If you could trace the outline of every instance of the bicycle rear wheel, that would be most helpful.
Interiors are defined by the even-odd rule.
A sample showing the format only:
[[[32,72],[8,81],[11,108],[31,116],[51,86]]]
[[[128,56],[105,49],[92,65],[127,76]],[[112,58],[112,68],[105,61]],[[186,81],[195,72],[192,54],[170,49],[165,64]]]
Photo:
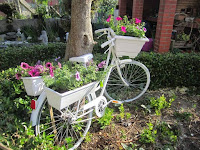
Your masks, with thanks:
[[[82,115],[86,112],[80,111],[81,107],[90,101],[90,99],[83,98],[80,102],[81,103],[76,102],[68,106],[60,111],[54,108],[48,104],[47,99],[45,99],[42,106],[41,107],[37,117],[37,122],[35,127],[36,135],[40,135],[42,136],[45,132],[45,135],[52,135],[52,140],[53,138],[54,145],[58,145],[63,146],[64,144],[66,148],[71,150],[75,149],[80,145],[87,133],[89,129],[91,124],[92,114],[92,110],[90,110],[88,114]],[[77,117],[79,116],[79,118],[75,120],[73,119]]]
[[[125,80],[127,82],[128,86],[122,81],[118,73],[117,67],[115,65],[112,69],[106,86],[105,94],[108,99],[113,99],[125,102],[128,102],[136,100],[144,94],[148,88],[150,83],[150,75],[149,71],[146,66],[141,63],[136,61],[132,61],[132,62],[123,63],[119,65],[120,67],[121,72],[122,76]]]

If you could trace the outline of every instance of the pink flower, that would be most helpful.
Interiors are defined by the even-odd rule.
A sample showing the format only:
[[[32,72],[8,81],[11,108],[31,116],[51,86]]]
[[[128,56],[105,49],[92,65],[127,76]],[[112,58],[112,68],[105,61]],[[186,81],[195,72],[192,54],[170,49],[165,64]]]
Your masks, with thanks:
[[[148,30],[144,27],[143,29],[145,33],[147,31]]]
[[[53,65],[49,62],[46,63],[46,68],[51,68],[52,66]]]
[[[137,18],[135,18],[135,23],[137,24],[141,23],[141,20]]]
[[[18,72],[15,76],[17,80],[20,80],[21,78],[21,74],[19,73]]]
[[[40,71],[39,73],[37,69],[33,69],[29,71],[28,74],[32,77],[39,76],[40,75]]]
[[[81,80],[80,75],[81,74],[77,71],[75,75],[76,80],[79,81]]]
[[[141,29],[137,26],[136,28],[139,30]]]
[[[98,64],[98,68],[102,68],[106,65],[106,61],[102,61],[102,62]]]
[[[62,68],[62,66],[60,62],[58,62],[59,69],[60,68]]]
[[[44,69],[42,65],[36,65],[35,68],[37,71],[41,73],[44,72]]]
[[[121,29],[122,32],[126,33],[126,27],[122,26]]]
[[[113,15],[109,15],[106,21],[109,22],[110,22],[111,16]]]
[[[24,69],[29,69],[30,66],[26,63],[25,62],[21,62],[21,68]]]
[[[123,19],[121,17],[117,17],[116,20],[119,21]]]

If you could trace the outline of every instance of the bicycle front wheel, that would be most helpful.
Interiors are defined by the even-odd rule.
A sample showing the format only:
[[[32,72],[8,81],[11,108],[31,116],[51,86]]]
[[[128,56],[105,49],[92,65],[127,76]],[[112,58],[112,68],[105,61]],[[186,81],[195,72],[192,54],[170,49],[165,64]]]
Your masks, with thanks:
[[[85,111],[80,111],[81,106],[82,106],[89,102],[91,100],[89,99],[83,98],[80,102],[76,102],[59,111],[59,110],[56,109],[49,105],[47,99],[45,99],[42,106],[41,107],[37,117],[37,123],[35,127],[36,135],[44,136],[42,135],[50,136],[52,141],[53,141],[54,145],[58,145],[63,146],[63,145],[68,149],[72,150],[77,148],[81,143],[86,135],[89,129],[91,124],[92,114],[92,110],[88,111],[88,113],[84,112]]]
[[[135,100],[142,96],[145,93],[149,86],[150,82],[150,75],[149,71],[146,66],[141,63],[136,61],[131,61],[133,62],[124,63],[120,64],[119,67],[123,78],[126,83],[126,84],[123,82],[119,75],[117,68],[117,66],[114,66],[111,71],[106,87],[105,94],[108,99],[113,99],[125,102],[130,102]]]

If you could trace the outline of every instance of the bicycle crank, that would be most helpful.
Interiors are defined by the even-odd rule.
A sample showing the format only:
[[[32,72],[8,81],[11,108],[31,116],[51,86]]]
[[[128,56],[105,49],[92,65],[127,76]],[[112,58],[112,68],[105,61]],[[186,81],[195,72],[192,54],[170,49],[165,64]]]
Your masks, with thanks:
[[[106,98],[104,96],[100,96],[99,98],[98,96],[98,101],[95,106],[95,112],[98,117],[102,117],[103,116],[105,112],[105,108],[106,108],[108,104]]]

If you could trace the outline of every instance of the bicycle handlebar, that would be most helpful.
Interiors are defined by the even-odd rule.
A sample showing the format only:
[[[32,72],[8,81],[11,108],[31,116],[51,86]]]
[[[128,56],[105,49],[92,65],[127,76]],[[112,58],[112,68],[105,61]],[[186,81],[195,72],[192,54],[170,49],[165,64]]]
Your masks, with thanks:
[[[110,28],[105,28],[103,29],[99,29],[95,31],[95,34],[102,32],[107,32],[105,31],[109,32],[106,34],[109,34],[110,33],[113,38],[115,36],[115,32]]]
[[[108,45],[116,39],[114,38],[110,39],[112,40],[107,41],[102,44],[101,43],[101,48],[103,48]]]
[[[100,37],[104,34],[106,34],[111,35],[112,39],[103,43],[102,45],[101,43],[101,48],[103,48],[108,45],[115,40],[115,32],[110,28],[106,28],[102,29],[99,29],[95,31],[95,34],[99,33],[104,32],[103,34],[98,37]]]

